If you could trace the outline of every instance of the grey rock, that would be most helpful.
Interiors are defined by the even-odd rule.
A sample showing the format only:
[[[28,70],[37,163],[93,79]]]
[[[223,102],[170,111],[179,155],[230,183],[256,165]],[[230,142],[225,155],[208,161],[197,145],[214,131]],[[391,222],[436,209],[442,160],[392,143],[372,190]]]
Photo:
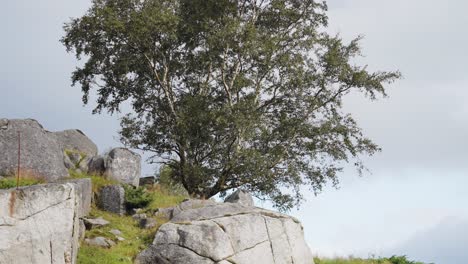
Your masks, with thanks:
[[[119,236],[122,235],[121,231],[117,229],[113,229],[109,231],[111,233],[115,235],[115,236]]]
[[[164,217],[168,219],[171,219],[173,217],[174,207],[170,207],[168,208],[158,208],[156,212],[155,211],[155,216],[160,216]]]
[[[105,164],[104,157],[98,155],[91,158],[88,163],[88,173],[93,174],[99,175],[103,175],[105,172]]]
[[[116,236],[116,239],[119,241],[125,241],[125,238],[118,236]]]
[[[110,177],[122,183],[129,184],[135,186],[139,186],[139,179],[141,175],[141,156],[127,149],[123,148],[115,148],[110,151],[104,158],[105,174]]]
[[[75,129],[71,129],[53,133],[57,139],[63,151],[69,151],[80,154],[86,158],[90,159],[92,157],[97,155],[98,151],[97,146],[80,130]]]
[[[121,215],[125,214],[125,191],[123,187],[119,185],[108,185],[110,186],[105,186],[100,189],[98,195],[98,207],[103,210]]]
[[[238,203],[247,206],[254,206],[254,202],[252,196],[247,192],[241,189],[239,189],[227,197],[224,201],[224,202],[229,203]]]
[[[84,240],[86,231],[86,227],[83,220],[81,218],[79,221],[79,241],[80,241]]]
[[[142,219],[146,219],[147,217],[147,215],[143,213],[139,214],[136,214],[132,215],[132,217],[133,219],[138,221]]]
[[[153,228],[157,226],[157,221],[155,219],[151,218],[144,218],[139,220],[139,224],[140,228],[145,229],[149,229]]]
[[[73,184],[76,186],[77,192],[79,197],[77,207],[77,211],[78,217],[82,218],[88,215],[91,210],[91,206],[93,194],[92,189],[92,182],[90,178],[86,178],[82,179],[78,179],[74,180],[67,179],[56,181],[59,182],[68,182]]]
[[[0,264],[23,263],[42,263],[75,264],[79,245],[80,233],[80,226],[79,211],[81,195],[79,193],[81,189],[76,187],[78,183],[69,182],[55,183],[25,187],[17,189],[0,190]]]
[[[173,218],[177,215],[183,212],[188,210],[201,208],[203,207],[215,205],[217,204],[215,201],[211,200],[188,199],[187,199],[175,207],[165,208],[159,208],[155,213],[156,216],[162,216],[168,218],[169,220]]]
[[[64,156],[61,147],[53,133],[46,131],[36,120],[28,119],[21,120],[17,119],[7,120],[2,118],[0,133],[0,148],[2,151],[2,155],[0,155],[0,175],[9,175],[14,174],[17,167],[18,135],[17,132],[21,132],[21,167],[29,173],[38,176],[42,177],[48,180],[55,180],[60,178],[64,178],[69,176],[68,172],[64,164]]]
[[[105,220],[101,217],[97,218],[93,218],[95,219],[89,218],[83,218],[83,220],[87,230],[91,230],[92,229],[101,227],[105,226],[109,224],[109,221]]]
[[[162,225],[158,230],[152,245],[138,256],[136,260],[139,264],[160,263],[169,263],[174,264],[191,263],[195,264],[206,263],[212,264],[217,263],[229,264],[227,263],[246,264],[261,260],[261,263],[272,264],[313,264],[313,256],[304,239],[302,226],[298,220],[290,216],[267,210],[237,203],[216,203],[197,208],[183,210],[172,218],[171,222]]]
[[[106,248],[110,248],[113,246],[115,246],[115,242],[112,241],[112,240],[102,237],[94,237],[96,238],[86,239],[85,238],[85,243],[89,245],[94,246]]]

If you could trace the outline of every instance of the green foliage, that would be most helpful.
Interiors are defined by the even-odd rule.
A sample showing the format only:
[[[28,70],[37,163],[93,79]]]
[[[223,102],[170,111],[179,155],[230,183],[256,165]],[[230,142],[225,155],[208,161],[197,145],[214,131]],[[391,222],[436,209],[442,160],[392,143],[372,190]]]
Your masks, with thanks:
[[[105,186],[120,184],[116,181],[112,179],[107,178],[106,176],[100,175],[92,175],[82,172],[78,172],[74,170],[69,170],[70,178],[75,179],[86,178],[90,178],[92,182],[92,187],[93,193],[97,194],[100,189]]]
[[[155,153],[154,161],[161,160],[171,168],[171,178],[183,185],[190,195],[200,198],[207,198],[241,186],[259,197],[271,198],[279,209],[288,209],[300,202],[302,198],[300,188],[305,185],[318,193],[328,181],[338,185],[338,175],[345,163],[353,163],[359,171],[364,168],[359,156],[374,154],[380,148],[364,135],[354,119],[342,109],[343,98],[351,92],[362,94],[372,100],[386,95],[384,85],[400,78],[399,72],[369,72],[366,67],[353,64],[355,57],[360,56],[359,37],[346,44],[340,37],[327,34],[327,5],[313,0],[234,1],[230,0],[95,0],[86,14],[67,23],[62,43],[80,59],[86,60],[72,75],[73,84],[81,85],[84,103],[88,103],[89,94],[95,90],[98,97],[94,113],[119,111],[123,102],[131,102],[134,114],[122,119],[121,139],[126,145]]]
[[[125,201],[127,209],[140,208],[146,207],[147,205],[151,203],[152,199],[152,196],[148,193],[146,189],[142,187],[135,187],[127,185],[123,185],[125,190]]]
[[[17,184],[17,181],[15,177],[7,177],[3,178],[0,178],[0,189],[5,189],[16,188]],[[45,180],[39,178],[29,177],[21,177],[19,182],[19,186],[29,186],[38,184],[45,183]]]
[[[314,259],[314,263],[317,264],[425,264],[421,262],[412,261],[408,260],[406,256],[393,256],[389,258],[373,258],[369,259],[353,258],[354,257],[347,258],[323,259],[316,257]]]
[[[174,179],[174,175],[172,169],[168,166],[162,166],[159,171],[159,172],[156,177],[159,185],[164,190],[173,195],[180,195],[187,196],[187,192],[181,183]]]

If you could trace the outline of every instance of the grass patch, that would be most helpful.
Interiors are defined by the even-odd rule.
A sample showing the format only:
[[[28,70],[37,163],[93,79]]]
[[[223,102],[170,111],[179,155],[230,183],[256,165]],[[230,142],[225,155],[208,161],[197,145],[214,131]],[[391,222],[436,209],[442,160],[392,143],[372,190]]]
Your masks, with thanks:
[[[89,175],[85,173],[74,171],[76,170],[71,169],[69,172],[70,178],[75,179],[77,179],[90,178],[92,182],[92,189],[94,193],[97,193],[102,187],[110,185],[114,185],[119,184],[119,182],[115,180],[110,179],[104,176],[98,175]]]
[[[147,248],[152,242],[158,228],[168,220],[163,217],[153,217],[159,223],[154,228],[148,229],[142,229],[138,226],[138,222],[130,216],[121,216],[100,210],[94,204],[89,217],[93,218],[101,217],[111,223],[106,226],[86,231],[85,238],[105,237],[114,241],[116,245],[109,249],[86,245],[85,242],[81,244],[78,254],[78,264],[109,264],[120,263],[131,264],[138,253]],[[152,199],[151,203],[143,209],[147,212],[147,216],[151,217],[156,208],[175,206],[186,198],[183,196],[173,196],[165,194],[157,186],[146,191],[147,195]],[[106,180],[98,179],[102,176],[87,176],[82,174],[78,175],[74,174],[74,178],[91,178],[93,182],[93,189],[97,190],[104,185],[112,184]],[[109,232],[113,229],[120,230],[125,241],[118,241],[115,235]]]
[[[19,182],[19,186],[28,186],[45,183],[45,180],[42,179],[37,177],[31,176],[22,176]],[[14,176],[10,177],[0,178],[0,189],[5,189],[16,188],[17,184],[16,181],[17,181],[15,177]]]
[[[408,260],[406,256],[393,256],[389,258],[373,258],[369,259],[355,258],[352,257],[348,258],[325,259],[321,259],[317,257],[315,258],[314,259],[315,264],[423,264],[425,263]]]
[[[159,226],[168,221],[163,218],[156,218],[158,225],[151,229],[143,229],[139,228],[138,223],[130,216],[121,216],[100,210],[94,207],[93,208],[89,217],[93,218],[100,217],[110,222],[109,225],[91,230],[86,232],[86,238],[92,238],[100,236],[108,238],[116,242],[116,245],[109,249],[86,245],[85,243],[82,243],[78,255],[78,264],[99,264],[126,263],[131,264],[136,255],[150,245]],[[125,241],[118,241],[115,235],[109,232],[113,229],[117,229],[120,230]]]
[[[165,208],[174,206],[181,203],[183,200],[187,198],[187,196],[181,195],[172,195],[167,191],[162,188],[158,185],[156,185],[148,189],[148,193],[152,198],[152,200],[147,207],[148,210],[154,211],[159,208]]]

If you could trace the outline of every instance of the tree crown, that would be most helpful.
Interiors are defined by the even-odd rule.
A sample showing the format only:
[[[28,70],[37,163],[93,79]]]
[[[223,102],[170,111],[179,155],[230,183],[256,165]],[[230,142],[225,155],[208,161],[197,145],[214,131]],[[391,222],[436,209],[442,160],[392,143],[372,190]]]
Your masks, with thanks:
[[[97,105],[93,113],[118,111],[123,102],[130,102],[133,109],[121,122],[121,140],[130,146],[154,153],[153,162],[162,162],[171,168],[173,178],[184,186],[194,196],[207,198],[234,188],[246,188],[258,197],[269,198],[281,209],[288,209],[302,201],[300,187],[306,185],[318,193],[327,182],[338,183],[337,173],[342,170],[343,163],[352,161],[359,170],[363,166],[359,159],[362,154],[371,155],[379,150],[378,146],[365,137],[353,118],[342,110],[342,98],[352,91],[360,92],[372,100],[385,93],[384,85],[400,77],[399,72],[368,72],[365,67],[353,64],[352,59],[360,54],[359,37],[347,44],[338,36],[326,34],[326,3],[308,0],[94,0],[92,6],[84,16],[72,20],[65,25],[65,35],[62,40],[67,49],[87,61],[72,74],[73,84],[80,84],[83,92],[83,102],[88,103],[90,91],[97,90]]]

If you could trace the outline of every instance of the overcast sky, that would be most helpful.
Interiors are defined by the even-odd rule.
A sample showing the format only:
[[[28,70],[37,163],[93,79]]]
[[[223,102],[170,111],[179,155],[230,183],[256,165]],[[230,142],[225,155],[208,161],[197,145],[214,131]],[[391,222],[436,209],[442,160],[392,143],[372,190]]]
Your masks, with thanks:
[[[307,202],[297,211],[290,212],[303,222],[307,241],[315,254],[330,256],[357,256],[405,254],[414,259],[441,264],[465,264],[468,257],[468,90],[468,15],[468,2],[461,0],[436,1],[432,0],[329,0],[330,32],[349,40],[358,35],[366,36],[362,42],[364,57],[357,61],[369,65],[369,69],[390,70],[400,69],[405,78],[388,88],[389,98],[372,103],[358,96],[350,96],[345,106],[357,119],[367,135],[383,147],[383,152],[365,161],[372,173],[360,178],[354,170],[343,172],[340,191],[328,187],[318,198],[309,193]],[[63,35],[62,24],[70,18],[82,15],[89,5],[89,0],[48,0],[38,1],[16,0],[3,2],[0,11],[0,117],[13,118],[35,118],[50,130],[80,128],[98,145],[101,151],[120,144],[116,138],[119,125],[117,116],[91,115],[91,106],[83,107],[79,87],[70,88],[70,73],[76,65],[75,58],[65,52],[58,39]],[[144,173],[151,173],[152,167],[145,165]]]

